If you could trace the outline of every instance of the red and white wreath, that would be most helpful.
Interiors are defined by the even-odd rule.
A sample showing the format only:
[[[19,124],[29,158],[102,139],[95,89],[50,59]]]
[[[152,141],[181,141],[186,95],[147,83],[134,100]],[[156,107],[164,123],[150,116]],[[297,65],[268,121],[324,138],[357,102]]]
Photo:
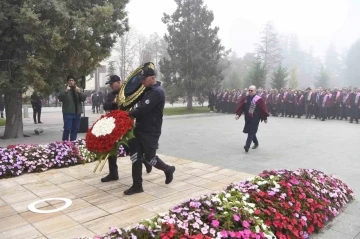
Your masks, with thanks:
[[[113,150],[116,143],[122,140],[124,136],[130,133],[133,129],[134,121],[130,116],[128,112],[123,111],[119,110],[115,110],[103,116],[93,124],[93,125],[88,131],[86,135],[86,145],[89,151],[96,153],[108,153]]]

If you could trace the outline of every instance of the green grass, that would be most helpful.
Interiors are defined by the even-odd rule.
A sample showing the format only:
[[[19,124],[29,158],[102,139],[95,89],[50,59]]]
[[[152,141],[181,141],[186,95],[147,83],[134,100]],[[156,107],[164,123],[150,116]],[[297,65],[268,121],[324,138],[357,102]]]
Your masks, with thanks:
[[[210,111],[210,109],[206,106],[200,107],[202,106],[196,106],[191,110],[187,110],[186,107],[179,107],[169,108],[165,108],[163,113],[165,116],[178,115],[192,114],[205,113],[209,113]]]
[[[2,118],[0,118],[0,126],[4,126],[6,122],[6,120]]]

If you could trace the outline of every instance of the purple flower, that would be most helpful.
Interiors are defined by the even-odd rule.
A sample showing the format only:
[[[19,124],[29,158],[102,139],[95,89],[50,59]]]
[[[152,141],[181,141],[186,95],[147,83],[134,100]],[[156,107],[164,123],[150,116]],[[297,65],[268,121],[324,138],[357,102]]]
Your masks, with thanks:
[[[245,220],[241,222],[243,223],[242,224],[244,228],[249,228],[250,226],[250,224]]]
[[[218,228],[219,226],[219,221],[217,220],[212,220],[211,224],[212,224],[213,227]]]
[[[240,218],[239,216],[235,214],[236,215],[233,215],[234,220],[237,222],[241,219]]]

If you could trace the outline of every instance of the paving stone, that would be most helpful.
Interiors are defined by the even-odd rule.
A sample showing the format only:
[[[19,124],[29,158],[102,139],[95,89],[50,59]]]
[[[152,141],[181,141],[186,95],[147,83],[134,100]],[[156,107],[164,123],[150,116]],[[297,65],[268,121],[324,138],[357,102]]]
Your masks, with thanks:
[[[95,233],[84,226],[82,225],[76,225],[78,226],[71,227],[48,235],[48,238],[53,239],[54,239],[74,238],[76,234],[76,237],[86,237],[91,238],[93,237]]]
[[[18,228],[15,228],[8,231],[2,232],[0,234],[0,238],[5,239],[15,239],[13,238],[20,239],[30,239],[37,238],[42,235],[41,233],[32,226],[30,225],[26,225]]]
[[[332,230],[340,232],[354,237],[360,233],[360,226],[356,226],[347,221],[337,220],[336,223],[332,224],[331,227]]]
[[[89,221],[106,216],[108,213],[94,206],[90,206],[76,211],[67,213],[67,215],[77,222],[82,223]]]
[[[119,218],[112,215],[108,215],[94,220],[83,223],[83,227],[84,226],[96,234],[101,235],[105,233],[106,232],[108,232],[110,227],[117,227],[121,228],[126,227],[130,224],[125,221],[125,220]]]
[[[33,226],[38,230],[45,235],[47,235],[75,226],[79,224],[69,217],[65,215],[61,215],[59,216],[54,217],[38,222],[34,223]]]
[[[137,223],[146,219],[156,216],[156,214],[139,206],[136,206],[114,214],[112,215],[130,224],[133,223]]]
[[[28,225],[28,223],[25,219],[18,215],[10,215],[12,216],[5,217],[0,220],[0,232],[4,232],[7,231],[24,226]]]
[[[3,218],[5,218],[9,216],[16,215],[17,213],[11,206],[5,205],[4,206],[0,206],[0,219]]]

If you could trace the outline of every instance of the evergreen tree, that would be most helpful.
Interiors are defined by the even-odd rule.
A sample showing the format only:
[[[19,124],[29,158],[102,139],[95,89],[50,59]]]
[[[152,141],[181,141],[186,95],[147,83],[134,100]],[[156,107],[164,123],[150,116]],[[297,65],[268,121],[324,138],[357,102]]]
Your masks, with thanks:
[[[4,138],[18,138],[23,137],[22,106],[22,93],[31,87],[43,93],[50,93],[55,89],[63,89],[66,75],[72,74],[76,77],[87,75],[102,61],[109,56],[111,48],[119,35],[128,29],[125,8],[128,0],[84,0],[80,1],[66,0],[15,0],[13,1],[0,1],[0,88],[7,93],[5,106],[7,115]]]
[[[287,81],[286,79],[288,76],[289,75],[286,68],[282,67],[281,63],[276,70],[276,71],[273,72],[272,76],[272,80],[271,85],[273,89],[277,89],[279,90],[285,87],[287,83]]]
[[[253,66],[249,74],[249,81],[248,79],[249,84],[256,86],[258,88],[263,88],[265,87],[266,79],[266,69],[260,58],[256,58],[258,59],[253,63]]]
[[[282,60],[283,59],[282,52],[281,48],[280,48],[278,36],[274,26],[272,22],[267,22],[261,34],[261,37],[260,44],[256,44],[256,52],[261,58],[263,62],[263,65],[266,71],[266,73],[271,72],[272,72],[273,68],[277,66]]]
[[[329,79],[329,75],[324,66],[322,65],[321,65],[317,76],[315,77],[317,80],[315,84],[316,87],[323,87],[321,88],[326,89],[328,87]]]
[[[177,8],[172,15],[164,14],[163,21],[167,26],[167,33],[164,38],[167,44],[168,58],[163,58],[160,62],[160,66],[165,88],[170,87],[175,88],[175,91],[183,93],[187,98],[187,109],[192,109],[192,101],[193,97],[201,94],[207,94],[209,91],[218,86],[222,79],[222,70],[219,63],[222,53],[224,49],[218,37],[219,27],[212,27],[214,17],[213,12],[209,10],[202,0],[175,0]]]

